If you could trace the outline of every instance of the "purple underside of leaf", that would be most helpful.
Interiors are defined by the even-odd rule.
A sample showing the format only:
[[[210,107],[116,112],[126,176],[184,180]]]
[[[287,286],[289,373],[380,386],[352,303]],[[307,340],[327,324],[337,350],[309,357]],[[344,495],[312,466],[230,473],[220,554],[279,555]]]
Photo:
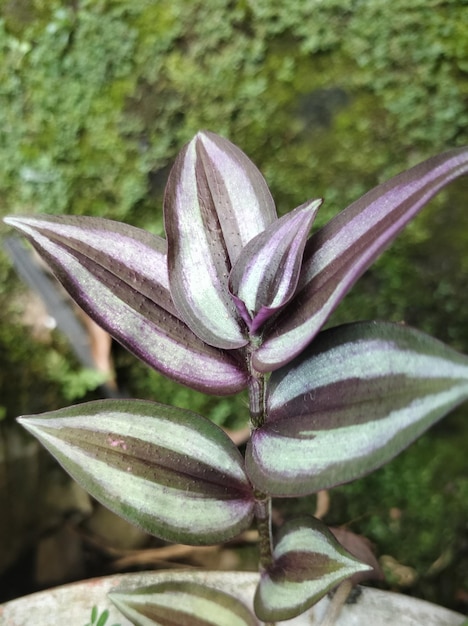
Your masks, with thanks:
[[[316,199],[303,205],[276,221],[247,244],[232,269],[229,280],[229,287],[239,308],[239,312],[246,322],[251,333],[256,333],[266,320],[287,303],[293,296],[298,282],[304,249],[309,231],[321,201]]]
[[[140,229],[98,218],[54,217],[9,217],[4,221],[20,230],[32,243],[76,302],[101,326],[123,345],[147,364],[171,378],[198,390],[221,395],[237,392],[247,385],[247,374],[235,357],[205,344],[178,318],[168,287],[165,241]]]
[[[19,420],[57,459],[70,474],[92,495],[112,510],[151,533],[166,540],[194,544],[216,543],[236,535],[250,524],[253,514],[253,494],[243,468],[243,459],[235,446],[223,431],[207,420],[191,412],[150,402],[133,401],[101,401],[88,403],[38,416],[26,417]]]
[[[335,308],[361,275],[407,224],[425,205],[433,196],[454,179],[468,173],[468,147],[453,150],[430,159],[400,174],[372,190],[352,204],[311,237],[306,245],[303,266],[299,280],[296,295],[275,320],[273,325],[265,334],[265,341],[254,355],[254,367],[262,372],[273,371],[291,360],[304,349],[317,333]]]
[[[353,480],[383,465],[411,443],[429,427],[468,398],[468,358],[425,334],[397,324],[369,322],[342,326],[321,333],[307,351],[270,377],[267,394],[267,420],[262,427],[253,432],[246,454],[246,465],[249,476],[256,487],[275,496],[292,496],[303,495]]]
[[[170,290],[179,314],[192,331],[209,344],[222,349],[233,349],[245,346],[247,342],[245,325],[228,290],[228,278],[232,265],[247,242],[265,229],[276,217],[273,201],[265,181],[256,167],[240,150],[228,141],[210,133],[199,133],[180,153],[169,176],[164,203],[165,225],[168,243],[168,259]]]

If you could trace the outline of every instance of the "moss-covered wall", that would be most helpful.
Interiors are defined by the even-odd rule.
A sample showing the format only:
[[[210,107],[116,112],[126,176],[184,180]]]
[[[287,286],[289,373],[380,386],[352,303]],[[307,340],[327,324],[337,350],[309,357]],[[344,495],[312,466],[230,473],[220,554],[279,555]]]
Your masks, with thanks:
[[[326,195],[332,211],[338,209],[377,180],[442,149],[466,142],[468,79],[468,48],[467,3],[459,0],[406,2],[398,0],[288,2],[207,0],[66,2],[21,0],[4,4],[0,33],[1,69],[1,182],[7,211],[30,209],[49,212],[97,213],[139,222],[156,221],[149,183],[159,192],[161,183],[158,171],[170,163],[180,146],[202,127],[224,134],[243,147],[263,168],[284,210],[314,194]]]

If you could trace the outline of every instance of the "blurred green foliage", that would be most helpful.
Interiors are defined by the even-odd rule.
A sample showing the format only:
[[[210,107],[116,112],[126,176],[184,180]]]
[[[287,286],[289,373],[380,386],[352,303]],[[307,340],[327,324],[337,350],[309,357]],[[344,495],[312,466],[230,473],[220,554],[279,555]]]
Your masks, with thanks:
[[[84,626],[106,626],[109,615],[109,611],[106,609],[100,613],[97,606],[93,606],[91,613],[91,622]],[[117,623],[112,626],[119,626]]]
[[[430,433],[420,439],[393,461],[367,477],[345,487],[337,488],[332,499],[332,508],[327,519],[330,523],[341,523],[345,520],[350,529],[364,535],[378,546],[379,554],[391,555],[397,562],[414,570],[414,579],[409,583],[394,581],[395,589],[404,589],[406,585],[415,594],[449,606],[454,604],[454,592],[461,592],[468,579],[468,562],[466,556],[466,521],[468,517],[468,480],[465,456],[455,451],[465,449],[468,444],[468,432],[466,428],[466,409],[453,414],[449,422],[443,422]]]
[[[182,144],[203,127],[225,135],[245,150],[264,172],[282,214],[309,198],[322,196],[326,199],[316,223],[320,225],[378,182],[444,149],[468,143],[468,0],[311,0],[139,0],[5,0],[0,9],[0,161],[1,213],[68,213],[96,215],[123,220],[162,235],[162,195],[169,167]],[[466,281],[468,274],[468,214],[465,210],[467,183],[461,180],[431,203],[382,258],[369,270],[334,316],[332,323],[368,318],[405,320],[468,352]],[[62,368],[60,358],[47,356],[48,346],[34,345],[17,322],[5,325],[6,315],[0,331],[0,413],[11,417],[47,401],[52,409],[83,382],[79,369]],[[124,372],[129,393],[193,408],[220,423],[241,423],[245,413],[244,399],[219,401],[174,386],[118,351],[117,366]],[[418,444],[419,461],[397,461],[379,474],[370,487],[385,494],[401,477],[405,491],[420,490],[401,505],[427,511],[427,518],[415,520],[435,537],[442,524],[439,509],[451,516],[449,499],[433,504],[419,494],[437,493],[439,465],[430,476],[418,470],[429,454],[423,444]],[[7,259],[0,256],[0,307],[7,313],[16,288]],[[386,540],[376,520],[366,531],[386,544]],[[440,433],[442,457],[455,443]],[[41,402],[22,380],[37,380]],[[426,563],[439,554],[421,549]],[[59,389],[54,399],[49,392],[54,379]],[[423,483],[412,482],[418,473]]]

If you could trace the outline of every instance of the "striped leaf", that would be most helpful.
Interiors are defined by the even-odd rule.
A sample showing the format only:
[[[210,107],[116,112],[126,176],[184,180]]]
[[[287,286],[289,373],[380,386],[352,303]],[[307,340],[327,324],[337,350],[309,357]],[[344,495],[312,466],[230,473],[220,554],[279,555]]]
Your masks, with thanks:
[[[276,496],[302,495],[354,480],[386,463],[452,409],[468,398],[468,358],[423,333],[397,324],[370,322],[341,326],[321,333],[306,352],[287,366],[273,373],[268,386],[267,419],[264,426],[254,431],[247,451],[246,465],[249,476],[257,488]]]
[[[195,545],[216,543],[233,537],[249,526],[252,518],[253,504],[252,490],[243,470],[243,459],[235,446],[222,430],[209,421],[192,412],[155,403],[135,400],[121,401],[108,400],[87,403],[37,416],[19,418],[19,422],[36,437],[57,459],[69,474],[94,497],[110,509],[148,532],[166,540]]]
[[[293,297],[299,277],[305,244],[314,218],[322,200],[314,200],[303,205],[276,221],[246,245],[230,273],[229,286],[241,314],[248,326],[251,333],[255,334],[268,318],[286,304]]]
[[[287,620],[299,615],[313,605],[331,589],[344,580],[359,572],[372,570],[371,567],[362,563],[356,559],[343,548],[324,524],[313,517],[301,517],[282,526],[273,554],[273,563],[262,575],[254,600],[255,613],[261,619],[267,621]]]
[[[244,246],[276,219],[275,207],[264,178],[253,163],[235,146],[228,141],[211,133],[199,133],[180,153],[169,176],[164,203],[166,233],[168,242],[168,262],[170,287],[173,299],[182,318],[194,333],[209,344],[219,348],[232,349],[246,345],[245,327],[228,289],[228,277],[232,266]]]
[[[331,313],[360,276],[435,194],[454,179],[468,172],[468,147],[453,150],[430,159],[380,185],[352,204],[310,238],[306,246],[303,265],[296,296],[274,321],[274,325],[265,336],[265,341],[254,355],[254,367],[262,372],[273,371],[291,360],[305,348],[321,328]]]
[[[258,622],[250,611],[237,599],[222,591],[207,587],[201,584],[189,581],[167,581],[129,592],[116,592],[109,594],[110,599],[123,614],[136,626],[258,626]]]
[[[246,373],[232,356],[205,344],[179,319],[169,291],[165,240],[142,230],[113,221],[88,217],[38,217],[9,217],[4,221],[18,229],[28,238],[75,300],[94,320],[141,360],[172,379],[204,392],[220,395],[237,392],[246,386]]]

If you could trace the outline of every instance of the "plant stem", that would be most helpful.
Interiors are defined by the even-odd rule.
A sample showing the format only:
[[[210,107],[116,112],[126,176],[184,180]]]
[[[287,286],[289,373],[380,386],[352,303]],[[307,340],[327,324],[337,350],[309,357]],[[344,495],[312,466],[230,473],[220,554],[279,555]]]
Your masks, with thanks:
[[[263,375],[261,375],[257,372],[253,371],[250,378],[249,385],[249,406],[251,426],[253,428],[257,428],[263,425],[265,418],[265,404],[264,400],[265,388],[265,380]]]
[[[271,506],[271,498],[266,494],[259,492],[255,492],[255,515],[259,537],[259,562],[260,570],[264,570],[273,562],[272,549]],[[251,428],[254,429],[261,427],[265,420],[266,415],[265,404],[265,376],[252,367],[251,359],[249,358],[250,379],[249,384],[249,400],[250,420]]]
[[[264,570],[271,565],[273,561],[272,548],[271,514],[271,498],[264,494],[256,493],[255,514],[258,532],[259,534],[259,561],[260,571]]]

